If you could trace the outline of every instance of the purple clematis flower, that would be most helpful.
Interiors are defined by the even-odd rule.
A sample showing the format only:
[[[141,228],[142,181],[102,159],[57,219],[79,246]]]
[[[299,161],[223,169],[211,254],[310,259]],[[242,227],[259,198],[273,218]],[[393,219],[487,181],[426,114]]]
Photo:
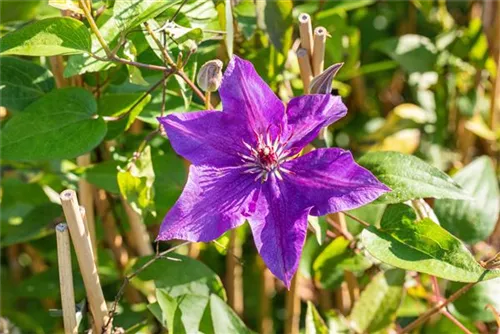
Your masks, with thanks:
[[[248,221],[250,225],[258,251],[271,271],[289,287],[292,278],[297,269],[307,230],[307,215],[318,216],[356,208],[372,201],[390,189],[380,182],[368,171],[355,163],[350,152],[338,148],[318,149],[299,157],[302,149],[317,136],[321,129],[346,115],[347,110],[340,98],[325,94],[309,95],[293,98],[286,107],[258,75],[250,62],[234,56],[227,68],[219,91],[224,111],[202,111],[190,113],[178,113],[159,118],[176,152],[192,162],[187,183],[181,196],[165,217],[157,240],[181,239],[196,242],[208,242],[220,237],[223,233]]]

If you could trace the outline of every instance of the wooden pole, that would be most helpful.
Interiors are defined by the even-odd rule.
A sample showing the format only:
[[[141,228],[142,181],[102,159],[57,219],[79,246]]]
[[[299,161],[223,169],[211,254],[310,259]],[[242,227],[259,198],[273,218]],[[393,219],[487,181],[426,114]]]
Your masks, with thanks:
[[[314,46],[312,59],[313,75],[316,76],[322,73],[324,68],[325,45],[326,41],[327,33],[326,29],[323,27],[318,27],[314,29]]]
[[[153,249],[148,232],[145,225],[142,220],[141,216],[136,212],[132,208],[126,200],[122,198],[121,200],[127,216],[131,230],[131,234],[134,241],[135,250],[139,256],[146,256],[151,255],[154,253]]]
[[[298,19],[299,21],[299,30],[301,43],[301,47],[307,50],[307,55],[310,61],[313,56],[313,49],[314,47],[313,42],[312,27],[311,20],[310,16],[306,13],[300,14]]]
[[[241,242],[237,236],[237,231],[234,229],[230,231],[228,250],[226,256],[226,282],[228,303],[239,316],[242,317],[244,308],[243,301],[243,281],[242,274],[243,270],[241,264],[239,263],[239,259],[242,255],[242,249]]]
[[[275,293],[275,289],[274,276],[270,271],[265,265],[262,259],[259,256],[257,260],[261,276],[261,282],[259,310],[260,312],[259,323],[259,333],[264,334],[269,334],[273,333],[272,301],[273,294]]]
[[[65,334],[75,334],[78,332],[78,328],[76,319],[75,296],[74,298],[73,279],[71,257],[70,242],[68,228],[67,224],[61,223],[56,226],[56,237],[57,245],[58,263],[61,299],[63,315],[64,329]]]
[[[309,60],[308,53],[307,55],[307,50],[303,48],[299,48],[297,51],[297,57],[299,65],[301,78],[303,83],[304,89],[304,94],[308,94],[310,90],[309,89],[310,83],[312,79],[312,73],[311,66]]]
[[[300,298],[298,292],[299,279],[298,277],[299,275],[298,270],[291,282],[290,289],[287,293],[285,297],[286,310],[285,327],[284,333],[289,334],[298,334],[300,325]]]
[[[75,191],[71,190],[65,190],[60,195],[61,202],[68,225],[82,276],[88,299],[89,305],[96,327],[106,333],[110,333],[110,328],[104,328],[108,320],[108,309],[103,294],[95,262],[93,251],[89,234],[81,215]]]

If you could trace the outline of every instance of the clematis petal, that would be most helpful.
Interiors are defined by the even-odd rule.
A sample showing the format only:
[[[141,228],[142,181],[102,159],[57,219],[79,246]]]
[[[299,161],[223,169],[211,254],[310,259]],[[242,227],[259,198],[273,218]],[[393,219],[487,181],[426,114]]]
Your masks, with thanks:
[[[239,123],[232,120],[230,116],[218,111],[198,111],[200,112],[182,113],[174,113],[158,119],[165,130],[170,141],[176,152],[196,165],[223,166],[234,166],[240,163],[241,158],[236,154],[244,149],[240,133],[244,127]]]
[[[247,174],[241,174],[242,170],[238,168],[219,168],[191,165],[187,183],[179,199],[163,220],[157,240],[181,239],[196,242],[206,242],[214,240],[228,230],[240,225],[255,211],[258,183],[254,182],[254,176]]]
[[[283,281],[289,289],[291,280],[297,269],[302,251],[307,231],[307,216],[311,207],[304,207],[296,189],[291,188],[286,184],[276,179],[275,175],[271,175],[267,181],[263,183],[257,204],[257,209],[254,215],[248,218],[251,228],[257,249],[267,266],[276,277]]]
[[[219,94],[221,98],[224,112],[230,114],[247,127],[246,136],[254,136],[254,133],[261,134],[265,134],[270,128],[271,134],[275,138],[280,128],[284,126],[285,108],[283,104],[264,81],[257,73],[251,63],[236,56],[234,56],[228,65],[223,77],[223,81],[219,90]]]
[[[303,207],[312,207],[310,214],[317,216],[357,208],[374,200],[384,193],[391,190],[377,179],[370,171],[356,164],[350,152],[336,148],[318,149],[296,159],[288,161],[282,165],[283,169],[290,172],[283,173],[284,183],[300,192]]]
[[[329,125],[338,120],[346,115],[347,109],[340,97],[327,94],[314,94],[301,96],[291,99],[287,106],[286,110],[288,122],[286,137],[290,138],[287,146],[293,149],[292,153],[298,153],[300,150],[317,137],[322,128]]]

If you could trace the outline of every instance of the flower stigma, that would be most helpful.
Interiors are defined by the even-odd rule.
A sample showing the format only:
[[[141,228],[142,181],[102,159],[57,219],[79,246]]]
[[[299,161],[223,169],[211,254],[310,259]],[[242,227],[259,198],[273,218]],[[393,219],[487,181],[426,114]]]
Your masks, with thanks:
[[[269,131],[264,139],[264,135],[256,134],[257,142],[254,147],[245,141],[242,141],[244,145],[248,150],[247,154],[239,154],[244,164],[243,166],[247,168],[244,172],[245,173],[259,174],[255,177],[255,181],[260,179],[262,183],[266,182],[270,175],[275,175],[279,180],[283,180],[281,173],[289,173],[290,171],[282,167],[281,164],[290,159],[290,151],[285,148],[288,141],[281,143],[279,134],[273,142]]]

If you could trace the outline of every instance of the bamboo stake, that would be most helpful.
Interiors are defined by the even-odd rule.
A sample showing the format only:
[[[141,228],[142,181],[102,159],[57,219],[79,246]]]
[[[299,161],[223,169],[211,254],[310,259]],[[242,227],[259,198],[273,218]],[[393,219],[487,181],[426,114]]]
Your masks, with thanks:
[[[307,53],[307,49],[299,48],[296,53],[297,55],[300,71],[300,73],[304,88],[304,94],[308,94],[310,90],[309,89],[310,83],[313,77],[312,76],[312,72],[311,67]]]
[[[56,226],[56,235],[58,259],[59,275],[61,299],[63,314],[64,330],[65,334],[75,334],[78,332],[78,328],[76,319],[75,296],[74,298],[73,280],[71,258],[70,242],[68,228],[67,224],[61,223]]]
[[[242,274],[243,270],[239,260],[242,255],[242,249],[241,242],[237,236],[237,231],[234,229],[230,231],[230,237],[227,254],[226,255],[226,279],[228,303],[240,317],[243,315],[244,306],[243,301],[243,281]]]
[[[313,56],[313,49],[316,45],[313,45],[313,39],[311,19],[307,13],[300,14],[298,19],[299,21],[299,30],[301,43],[301,47],[307,50],[307,54],[310,62]]]
[[[93,190],[93,186],[84,179],[80,178],[78,185],[78,194],[81,204],[85,209],[86,225],[88,230],[92,245],[94,256],[97,264],[97,243],[95,221],[94,205]],[[77,157],[77,165],[83,167],[87,166],[91,164],[91,155],[92,154],[88,153],[81,156]]]
[[[326,29],[323,27],[318,27],[314,29],[314,46],[312,60],[313,73],[315,77],[316,76],[322,73],[324,68],[325,45],[326,41],[327,33]]]
[[[299,277],[298,279],[299,274],[297,270],[297,272],[292,279],[290,289],[287,293],[285,299],[286,307],[285,330],[284,332],[288,334],[299,334],[300,318],[300,298],[298,293]]]
[[[495,28],[497,34],[493,35],[496,36],[496,40],[497,64],[497,69],[496,78],[493,79],[493,86],[491,106],[490,114],[490,118],[491,130],[496,131],[500,122],[500,53],[498,39],[498,33],[500,33],[500,3],[497,3],[496,6],[497,11],[496,20],[496,24]]]
[[[129,254],[124,244],[122,235],[118,231],[117,224],[108,199],[105,190],[99,188],[96,198],[96,207],[104,227],[104,235],[107,244],[111,250],[120,273],[123,276],[129,260]],[[127,286],[125,292],[125,296],[130,303],[134,304],[142,302],[141,294],[131,286]]]
[[[136,252],[140,256],[144,256],[151,255],[154,253],[153,249],[148,232],[145,225],[142,220],[141,216],[136,212],[132,208],[126,200],[122,198],[121,200],[129,220],[129,224],[131,229],[132,238],[134,239],[134,244]]]
[[[88,231],[81,215],[75,191],[71,190],[65,190],[60,195],[62,206],[69,228],[86,291],[90,308],[96,327],[106,333],[110,333],[110,328],[103,328],[108,319],[108,309],[103,294],[96,266],[90,238]]]

